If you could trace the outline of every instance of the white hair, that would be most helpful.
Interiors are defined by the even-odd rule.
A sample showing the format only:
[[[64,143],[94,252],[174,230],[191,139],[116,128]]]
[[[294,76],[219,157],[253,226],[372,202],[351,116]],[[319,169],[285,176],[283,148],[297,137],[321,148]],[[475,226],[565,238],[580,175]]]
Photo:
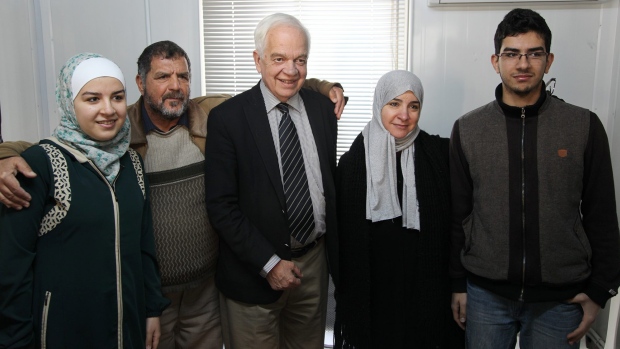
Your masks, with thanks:
[[[310,45],[310,33],[296,17],[282,13],[275,13],[262,19],[257,25],[254,32],[255,48],[259,55],[262,57],[266,44],[266,40],[268,32],[275,27],[282,25],[289,26],[299,29],[304,35],[306,39],[306,50],[309,55]]]

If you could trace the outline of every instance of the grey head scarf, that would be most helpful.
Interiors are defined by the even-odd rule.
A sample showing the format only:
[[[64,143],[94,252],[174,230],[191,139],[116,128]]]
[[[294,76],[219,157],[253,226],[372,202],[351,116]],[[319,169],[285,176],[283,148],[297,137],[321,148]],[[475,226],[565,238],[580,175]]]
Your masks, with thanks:
[[[367,176],[366,218],[374,222],[395,218],[402,215],[403,227],[420,230],[419,213],[416,190],[414,164],[414,141],[420,131],[418,125],[402,139],[395,139],[383,125],[381,113],[383,107],[394,98],[408,91],[412,91],[419,101],[421,110],[423,102],[423,89],[420,79],[413,73],[403,70],[396,70],[387,73],[380,78],[375,88],[372,119],[363,130]],[[401,164],[404,182],[402,195],[403,201],[402,210],[398,200],[397,187],[397,162],[396,155],[397,151],[402,151],[401,158]]]
[[[130,123],[127,117],[118,134],[112,140],[104,141],[94,140],[81,130],[76,117],[74,106],[74,101],[85,84],[98,77],[112,77],[117,79],[126,87],[123,75],[119,67],[111,61],[97,54],[91,53],[81,53],[70,58],[62,67],[56,85],[56,97],[60,118],[60,123],[54,131],[52,135],[64,143],[82,152],[105,176],[109,183],[113,183],[120,170],[120,159],[126,152],[129,146],[130,128]]]

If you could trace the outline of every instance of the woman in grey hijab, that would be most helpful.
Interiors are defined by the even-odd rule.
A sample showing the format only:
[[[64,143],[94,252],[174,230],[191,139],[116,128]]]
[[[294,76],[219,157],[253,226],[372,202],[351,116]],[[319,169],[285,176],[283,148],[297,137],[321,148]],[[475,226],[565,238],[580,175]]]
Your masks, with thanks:
[[[336,348],[460,348],[464,346],[463,333],[452,320],[450,305],[451,292],[448,271],[450,217],[450,189],[448,161],[448,139],[430,135],[419,128],[418,123],[422,109],[424,96],[421,82],[417,76],[408,71],[396,70],[387,73],[380,78],[375,89],[372,118],[347,152],[340,159],[337,178],[340,245],[340,286],[337,291]]]

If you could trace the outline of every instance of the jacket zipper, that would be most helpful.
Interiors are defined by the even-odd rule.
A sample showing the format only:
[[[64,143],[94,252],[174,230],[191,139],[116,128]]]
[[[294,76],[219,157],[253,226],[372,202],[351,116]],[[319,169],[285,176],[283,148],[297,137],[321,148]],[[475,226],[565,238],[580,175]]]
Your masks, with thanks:
[[[525,214],[525,152],[524,148],[525,128],[525,108],[521,108],[522,113],[521,114],[522,125],[521,140],[521,209],[522,231],[523,252],[522,259],[522,285],[519,297],[519,301],[523,301],[524,290],[525,286],[526,255],[526,247]]]
[[[89,160],[90,165],[94,168],[107,185],[113,198],[112,203],[113,203],[115,224],[115,250],[116,272],[117,296],[117,314],[118,320],[117,327],[118,339],[117,337],[118,349],[123,349],[123,308],[121,263],[120,246],[120,229],[119,214],[118,201],[113,186],[117,180],[115,179],[112,185],[107,181],[107,179],[95,165]]]
[[[45,349],[46,347],[46,339],[47,325],[47,321],[49,309],[51,298],[51,292],[47,291],[45,292],[44,303],[42,312],[41,331],[41,349]]]

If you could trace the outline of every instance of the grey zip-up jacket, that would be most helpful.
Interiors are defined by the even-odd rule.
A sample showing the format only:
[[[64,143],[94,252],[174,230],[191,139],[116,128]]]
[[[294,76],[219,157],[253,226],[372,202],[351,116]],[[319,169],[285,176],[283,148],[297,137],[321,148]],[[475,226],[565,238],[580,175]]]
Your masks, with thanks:
[[[496,91],[496,100],[461,117],[455,124],[452,132],[450,154],[453,213],[451,271],[454,292],[465,292],[465,278],[505,298],[527,301],[566,300],[583,291],[600,306],[616,293],[620,282],[620,247],[613,178],[608,142],[603,126],[595,114],[547,95],[543,87],[537,104],[521,108],[512,107],[501,103],[501,84]]]

